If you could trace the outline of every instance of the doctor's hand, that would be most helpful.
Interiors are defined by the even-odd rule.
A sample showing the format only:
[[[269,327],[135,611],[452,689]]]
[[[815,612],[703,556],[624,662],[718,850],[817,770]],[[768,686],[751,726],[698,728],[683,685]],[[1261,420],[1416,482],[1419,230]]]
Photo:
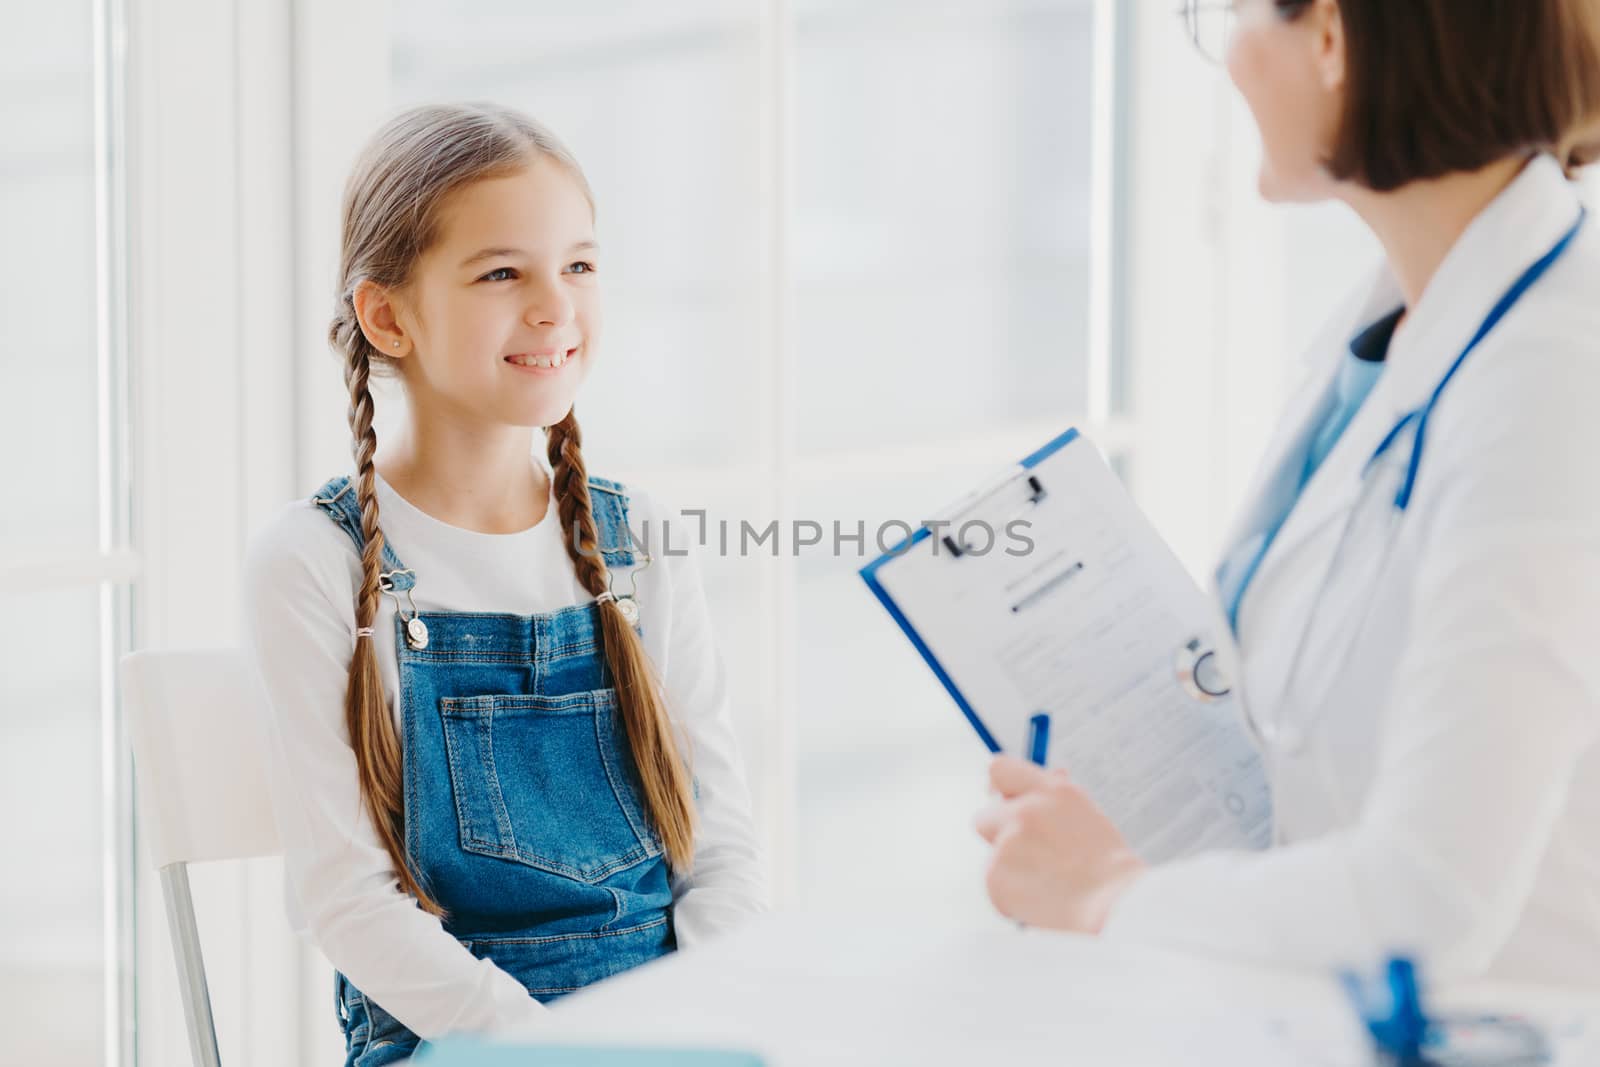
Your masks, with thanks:
[[[1029,925],[1085,933],[1099,933],[1119,896],[1147,869],[1115,827],[1063,770],[1049,770],[1012,757],[999,756],[991,763],[990,781],[999,798],[977,814],[975,828],[993,847],[985,883],[992,903],[1003,915]]]

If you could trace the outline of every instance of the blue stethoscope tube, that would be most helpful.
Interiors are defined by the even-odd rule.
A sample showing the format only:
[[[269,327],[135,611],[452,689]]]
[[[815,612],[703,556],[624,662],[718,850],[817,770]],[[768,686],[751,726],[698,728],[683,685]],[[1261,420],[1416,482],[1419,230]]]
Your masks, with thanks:
[[[1554,246],[1525,272],[1501,298],[1483,322],[1473,337],[1438,383],[1426,403],[1400,420],[1385,437],[1368,463],[1368,468],[1385,454],[1408,426],[1415,421],[1416,427],[1406,473],[1395,498],[1394,506],[1402,512],[1408,508],[1420,467],[1428,420],[1442,393],[1465,361],[1533,285],[1566,253],[1585,223],[1588,210],[1580,207],[1578,219]]]

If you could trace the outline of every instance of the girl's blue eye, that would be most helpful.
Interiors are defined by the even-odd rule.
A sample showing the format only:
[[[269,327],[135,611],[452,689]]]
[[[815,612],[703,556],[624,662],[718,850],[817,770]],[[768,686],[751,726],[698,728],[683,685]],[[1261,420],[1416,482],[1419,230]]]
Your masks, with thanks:
[[[569,266],[569,270],[573,273],[595,273],[595,265],[586,261],[578,261],[573,263]]]
[[[504,268],[498,268],[486,274],[479,279],[481,281],[493,281],[508,280],[515,275],[512,268],[502,267]]]

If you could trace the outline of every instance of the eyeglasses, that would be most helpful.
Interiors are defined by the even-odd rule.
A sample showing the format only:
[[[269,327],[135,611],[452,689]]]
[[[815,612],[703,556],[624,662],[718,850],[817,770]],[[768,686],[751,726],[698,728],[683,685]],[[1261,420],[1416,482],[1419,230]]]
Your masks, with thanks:
[[[1237,0],[1185,0],[1178,13],[1183,19],[1188,33],[1195,46],[1208,61],[1220,64],[1224,60],[1237,16]]]
[[[1194,44],[1203,56],[1214,63],[1220,64],[1225,60],[1230,40],[1238,20],[1238,13],[1242,0],[1185,0],[1178,11]],[[1281,17],[1292,20],[1307,9],[1312,0],[1271,0],[1271,8]]]

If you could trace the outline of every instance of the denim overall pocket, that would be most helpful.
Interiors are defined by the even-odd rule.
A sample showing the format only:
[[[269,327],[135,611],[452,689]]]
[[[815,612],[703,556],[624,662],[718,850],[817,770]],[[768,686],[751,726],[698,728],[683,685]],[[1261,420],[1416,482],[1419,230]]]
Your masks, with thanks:
[[[439,699],[462,850],[511,860],[586,883],[598,883],[627,868],[660,855],[661,847],[644,813],[614,688],[556,695],[489,695]]]

